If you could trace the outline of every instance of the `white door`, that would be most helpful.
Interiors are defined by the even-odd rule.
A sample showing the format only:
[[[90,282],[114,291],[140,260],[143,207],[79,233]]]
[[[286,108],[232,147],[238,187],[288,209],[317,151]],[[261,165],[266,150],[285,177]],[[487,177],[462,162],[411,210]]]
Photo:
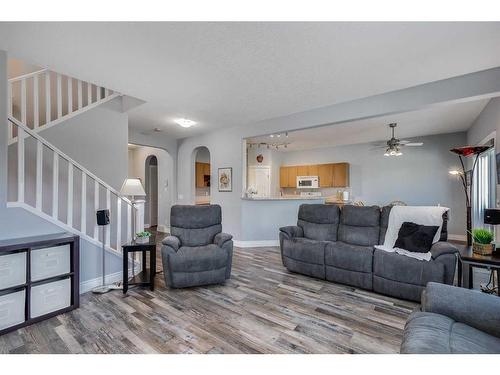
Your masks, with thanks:
[[[248,178],[248,187],[254,187],[257,191],[256,197],[270,197],[271,193],[271,170],[269,166],[251,166],[248,170],[249,175]]]

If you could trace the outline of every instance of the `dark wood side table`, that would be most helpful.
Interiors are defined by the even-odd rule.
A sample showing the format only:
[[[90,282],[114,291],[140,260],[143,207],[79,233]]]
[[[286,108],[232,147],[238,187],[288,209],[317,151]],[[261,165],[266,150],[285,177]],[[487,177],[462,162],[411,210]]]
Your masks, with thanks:
[[[152,291],[154,290],[154,280],[156,272],[156,245],[155,236],[150,236],[149,241],[144,243],[133,241],[122,246],[123,254],[123,294],[127,293],[128,287],[134,285],[145,286],[149,286]],[[142,266],[143,268],[141,272],[129,280],[128,274],[129,264],[129,259],[128,254],[137,252],[142,252]],[[146,256],[149,251],[150,258],[150,268],[146,269]]]
[[[459,251],[458,274],[458,286],[472,289],[473,285],[473,278],[472,267],[491,269],[497,273],[497,280],[499,280],[500,272],[500,249],[498,249],[491,255],[481,255],[473,253],[472,247],[465,247]]]

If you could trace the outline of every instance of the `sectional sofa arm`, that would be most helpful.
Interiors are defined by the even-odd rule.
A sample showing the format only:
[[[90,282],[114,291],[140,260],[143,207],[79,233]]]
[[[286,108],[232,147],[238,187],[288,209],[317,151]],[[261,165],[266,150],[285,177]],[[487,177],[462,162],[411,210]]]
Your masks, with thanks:
[[[180,246],[180,241],[178,237],[172,236],[168,236],[162,240],[162,244],[171,248],[176,252],[177,252]]]
[[[284,227],[281,227],[280,229],[280,233],[282,233],[288,237],[288,239],[291,239],[295,237],[303,237],[304,235],[303,230],[301,227],[297,226],[288,226]]]
[[[231,241],[233,237],[232,235],[225,233],[221,233],[223,232],[216,234],[214,238],[214,244],[220,247],[224,247],[223,246],[227,241]]]
[[[463,323],[494,336],[500,337],[500,300],[497,296],[484,294],[478,291],[431,282],[427,284],[426,288],[422,295],[422,311],[444,315],[458,322]]]
[[[450,254],[456,254],[458,253],[458,249],[452,244],[448,242],[444,241],[441,241],[434,243],[431,248],[430,251],[432,255],[432,259],[435,260],[441,256],[443,255]]]

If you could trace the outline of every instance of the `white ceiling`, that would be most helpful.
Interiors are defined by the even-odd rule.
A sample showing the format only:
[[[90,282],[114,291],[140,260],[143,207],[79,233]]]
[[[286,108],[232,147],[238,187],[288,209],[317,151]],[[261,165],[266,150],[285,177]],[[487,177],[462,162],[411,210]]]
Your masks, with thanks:
[[[267,135],[249,138],[248,141],[254,143],[262,143],[284,142],[291,143],[285,148],[278,149],[284,152],[291,151],[353,144],[366,143],[378,141],[387,141],[391,136],[388,124],[394,122],[398,124],[395,135],[399,139],[411,138],[439,134],[465,131],[469,129],[472,123],[487,104],[490,99],[437,106],[422,110],[375,118],[297,131],[289,132],[287,137],[283,134],[278,138]]]
[[[91,81],[148,102],[130,112],[130,127],[141,131],[161,127],[169,135],[180,138],[203,133],[219,128],[241,125],[380,93],[485,69],[500,66],[500,23],[217,23],[163,23],[0,23],[0,48],[8,51],[14,57],[82,79]],[[197,121],[198,125],[189,129],[182,129],[171,121],[177,117],[186,117]]]

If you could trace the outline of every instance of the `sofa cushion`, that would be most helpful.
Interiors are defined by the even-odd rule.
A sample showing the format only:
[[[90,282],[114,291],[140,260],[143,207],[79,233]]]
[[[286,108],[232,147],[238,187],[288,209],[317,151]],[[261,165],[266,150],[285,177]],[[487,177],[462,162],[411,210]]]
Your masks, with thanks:
[[[175,254],[168,254],[168,265],[173,272],[198,272],[224,268],[228,262],[228,255],[227,251],[213,244],[208,245],[193,247],[182,246]]]
[[[295,260],[303,262],[308,263],[323,265],[324,263],[325,250],[325,246],[327,242],[308,239],[306,238],[297,237],[290,240],[287,239],[283,241],[283,255]]]
[[[338,238],[339,240],[353,245],[368,246],[378,245],[380,233],[380,208],[377,206],[359,206],[347,205],[342,208],[341,218],[339,226]]]
[[[392,206],[383,206],[381,210],[380,227],[379,240],[378,244],[384,244],[386,231],[388,226],[389,217]]]
[[[500,353],[500,339],[464,324],[456,322],[450,318],[439,314],[423,312],[414,312],[409,318],[405,327],[401,349],[402,353],[425,354],[472,353],[477,354],[484,353]]]
[[[314,204],[302,204],[299,209],[297,225],[303,229],[304,237],[315,240],[324,241],[337,241],[337,236],[338,226],[340,218],[340,208],[336,205]]]
[[[373,271],[374,275],[393,281],[421,286],[425,286],[429,282],[433,281],[435,282],[444,283],[445,279],[445,269],[443,264],[439,262],[418,260],[407,256],[381,250],[375,250],[373,260]]]
[[[330,243],[328,243],[325,248],[325,264],[347,270],[370,273],[372,272],[373,247],[369,246],[361,246],[348,244],[341,241]]]
[[[411,222],[404,222],[399,230],[397,238],[394,247],[406,250],[411,252],[424,253],[428,253],[431,248],[433,239],[439,227],[437,226],[431,226],[421,225]]]

